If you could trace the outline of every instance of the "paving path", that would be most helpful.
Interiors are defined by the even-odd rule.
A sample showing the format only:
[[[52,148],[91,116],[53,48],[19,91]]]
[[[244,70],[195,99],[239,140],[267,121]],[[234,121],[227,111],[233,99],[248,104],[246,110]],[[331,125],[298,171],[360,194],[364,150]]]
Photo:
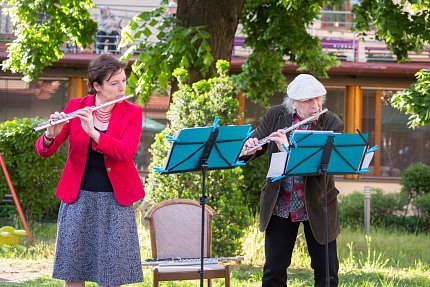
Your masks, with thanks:
[[[43,276],[51,276],[52,272],[52,268],[53,260],[51,259],[26,260],[20,259],[21,260],[13,259],[6,259],[0,258],[0,286],[19,286],[19,282],[20,283],[37,278]]]

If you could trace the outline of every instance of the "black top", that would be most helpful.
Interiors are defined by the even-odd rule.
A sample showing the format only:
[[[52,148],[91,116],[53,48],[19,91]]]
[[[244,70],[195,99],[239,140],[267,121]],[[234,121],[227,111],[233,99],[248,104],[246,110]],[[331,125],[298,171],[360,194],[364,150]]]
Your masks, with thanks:
[[[86,162],[86,166],[80,188],[82,190],[97,192],[113,192],[113,188],[110,181],[107,173],[103,154],[99,152],[92,149],[92,137],[90,140]],[[107,131],[99,131],[104,133]]]

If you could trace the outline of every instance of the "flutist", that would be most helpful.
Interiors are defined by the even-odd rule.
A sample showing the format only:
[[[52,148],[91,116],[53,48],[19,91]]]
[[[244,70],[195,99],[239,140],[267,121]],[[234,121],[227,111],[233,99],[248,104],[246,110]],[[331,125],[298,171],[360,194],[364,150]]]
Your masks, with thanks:
[[[65,287],[85,287],[85,281],[94,281],[100,286],[118,286],[143,281],[136,221],[132,204],[144,196],[144,190],[133,159],[139,144],[142,128],[142,108],[125,100],[109,105],[103,105],[125,94],[126,83],[125,64],[110,56],[102,55],[90,63],[88,70],[89,95],[79,99],[72,99],[62,112],[56,112],[49,117],[54,122],[76,111],[76,117],[62,123],[47,126],[45,133],[35,142],[36,152],[43,157],[48,157],[54,154],[65,141],[69,139],[68,157],[55,194],[61,201],[58,217],[58,227],[53,277],[65,281]]]
[[[325,287],[325,247],[326,241],[324,230],[322,176],[288,176],[284,179],[274,182],[267,178],[260,199],[260,230],[265,233],[265,262],[262,281],[262,287],[281,287],[287,285],[287,269],[290,265],[292,254],[300,223],[304,224],[304,231],[309,254],[311,258],[311,266],[314,270],[314,286]],[[287,86],[287,94],[282,105],[278,105],[270,108],[256,130],[255,137],[247,140],[244,145],[243,151],[251,148],[257,145],[258,139],[267,138],[270,142],[251,151],[241,159],[252,160],[262,155],[268,150],[269,161],[273,152],[285,151],[282,145],[288,146],[288,136],[283,128],[291,126],[321,111],[326,95],[326,89],[314,76],[306,74],[300,74]],[[340,231],[337,196],[339,191],[335,188],[333,179],[330,175],[327,186],[328,202],[328,226],[329,267],[330,287],[338,287],[338,261],[336,249],[336,239]],[[326,112],[317,118],[296,128],[303,130],[322,130],[339,132],[343,130],[343,123],[334,113]]]

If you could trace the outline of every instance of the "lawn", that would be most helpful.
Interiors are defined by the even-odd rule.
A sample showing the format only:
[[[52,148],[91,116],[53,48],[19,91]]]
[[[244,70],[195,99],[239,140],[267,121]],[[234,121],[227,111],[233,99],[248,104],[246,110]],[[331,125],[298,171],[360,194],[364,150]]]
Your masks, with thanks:
[[[368,287],[372,286],[389,287],[417,287],[430,286],[430,239],[429,234],[409,234],[381,229],[373,230],[366,236],[361,230],[344,228],[338,239],[338,249],[340,265],[340,287]],[[262,264],[264,259],[263,252],[263,242],[264,234],[258,232],[255,225],[247,229],[244,241],[244,252],[245,260],[242,265],[233,266],[231,274],[233,287],[252,287],[261,286]],[[34,247],[29,247],[25,250],[15,249],[0,252],[1,261],[6,262],[34,262],[35,266],[40,261],[52,261],[55,248],[56,223],[45,223],[31,225],[31,231],[36,243]],[[301,232],[293,256],[293,265],[288,269],[289,281],[288,286],[294,287],[305,286],[313,286],[313,275],[310,265],[310,260],[307,254],[306,246]],[[32,287],[63,286],[62,281],[55,280],[46,275],[17,284],[0,283],[0,286],[25,286]],[[141,224],[139,230],[142,259],[150,258],[150,247],[148,230]],[[138,284],[126,285],[130,287],[152,286],[152,277],[150,267],[143,267],[145,281]],[[199,286],[198,281],[164,282],[160,286]],[[214,280],[214,286],[220,287],[224,285],[222,280]],[[86,286],[97,286],[89,282]],[[23,239],[22,244],[28,246]]]

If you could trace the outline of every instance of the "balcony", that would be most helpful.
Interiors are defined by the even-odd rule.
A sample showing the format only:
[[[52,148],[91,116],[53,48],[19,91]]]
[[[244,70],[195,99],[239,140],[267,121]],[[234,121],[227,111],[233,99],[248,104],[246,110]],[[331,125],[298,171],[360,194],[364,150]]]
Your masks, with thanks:
[[[351,20],[353,16],[350,11],[332,11],[322,10],[320,19],[314,22],[314,24],[308,28],[308,32],[312,35],[320,38],[322,43],[322,49],[327,53],[336,56],[341,62],[357,62],[355,63],[378,62],[395,63],[397,60],[395,55],[388,50],[383,42],[375,40],[374,33],[369,32],[364,41],[358,38],[358,35],[349,29],[354,25]],[[71,43],[64,43],[61,48],[65,54],[94,53],[99,54],[104,53],[113,54],[124,52],[115,50],[120,40],[119,36],[103,36],[94,38],[94,43],[85,49],[81,49],[72,45]],[[150,11],[158,6],[152,5],[129,5],[109,4],[110,11],[122,19],[121,26],[124,27],[133,16],[143,11]],[[7,16],[0,14],[0,52],[6,52],[7,44],[13,40],[12,28],[10,20]],[[249,48],[244,46],[246,36],[242,32],[239,26],[233,46],[232,56],[236,58],[245,58],[253,51]],[[430,47],[418,53],[410,53],[408,62],[413,63],[430,63]],[[100,7],[105,6],[101,4],[90,10],[91,17],[96,21],[100,11]]]

